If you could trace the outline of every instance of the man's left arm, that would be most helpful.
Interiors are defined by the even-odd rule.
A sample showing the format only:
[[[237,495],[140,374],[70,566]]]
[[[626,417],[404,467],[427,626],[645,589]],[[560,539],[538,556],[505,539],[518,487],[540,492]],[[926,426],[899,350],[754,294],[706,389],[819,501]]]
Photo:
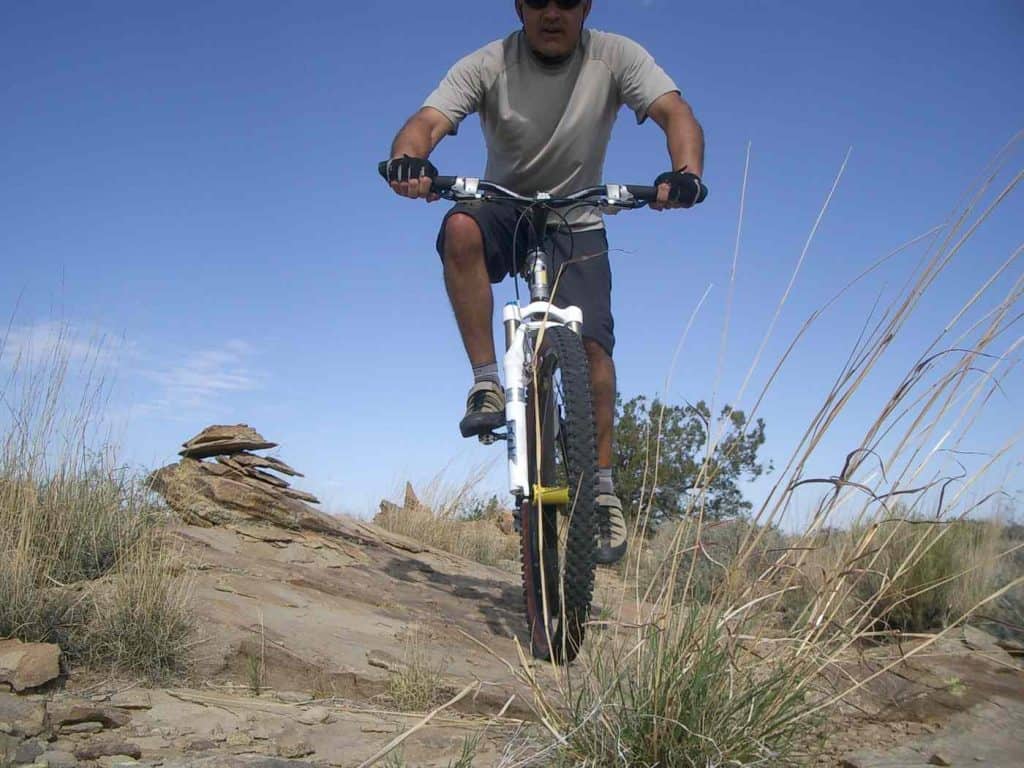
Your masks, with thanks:
[[[647,113],[661,128],[665,134],[673,171],[690,173],[699,178],[703,175],[704,155],[704,138],[703,131],[690,106],[678,92],[673,91],[658,97],[648,108]],[[693,203],[669,201],[670,183],[660,183],[659,187],[658,202],[650,204],[652,209],[659,210],[671,208],[690,207]]]

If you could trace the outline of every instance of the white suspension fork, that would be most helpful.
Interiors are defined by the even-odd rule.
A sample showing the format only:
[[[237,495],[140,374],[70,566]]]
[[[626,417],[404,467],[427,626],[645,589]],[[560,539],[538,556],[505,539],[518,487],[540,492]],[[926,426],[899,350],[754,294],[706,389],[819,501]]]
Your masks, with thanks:
[[[526,394],[530,383],[527,379],[526,362],[528,352],[533,352],[526,346],[532,343],[542,328],[557,325],[566,325],[578,334],[582,327],[582,311],[577,307],[558,308],[547,302],[536,302],[529,304],[523,311],[516,302],[508,302],[503,309],[503,320],[506,338],[506,351],[503,360],[505,386],[508,463],[510,483],[510,493],[517,496],[529,496],[531,487],[528,474]]]

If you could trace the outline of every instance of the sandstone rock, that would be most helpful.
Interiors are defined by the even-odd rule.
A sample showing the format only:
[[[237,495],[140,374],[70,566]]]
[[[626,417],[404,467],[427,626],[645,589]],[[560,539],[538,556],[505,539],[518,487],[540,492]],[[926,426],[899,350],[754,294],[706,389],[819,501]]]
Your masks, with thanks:
[[[289,487],[289,483],[268,473],[255,468],[246,468],[243,474],[260,482],[266,483],[276,488],[280,488],[284,489]]]
[[[409,510],[415,510],[423,507],[415,493],[412,485],[410,481],[406,481],[403,503],[403,508]]]
[[[245,468],[241,463],[236,462],[233,456],[216,456],[216,463],[238,474],[244,474]],[[204,464],[209,464],[209,462],[204,462]]]
[[[282,702],[292,704],[306,702],[310,700],[310,695],[307,693],[296,691],[278,691],[276,695],[277,699]]]
[[[226,740],[227,746],[242,747],[251,746],[254,740],[251,735],[243,731],[236,731],[228,735]]]
[[[60,673],[59,661],[60,649],[58,645],[38,643],[24,643],[16,639],[0,640],[0,682],[8,683],[16,692],[40,686],[57,678]]]
[[[78,762],[74,755],[63,751],[51,750],[44,753],[37,758],[37,762],[52,768],[76,768]]]
[[[506,535],[512,535],[515,531],[514,513],[508,510],[502,510],[499,514],[496,520],[497,525],[500,531]]]
[[[296,734],[284,734],[278,738],[276,746],[278,755],[284,758],[300,758],[311,754],[315,751],[310,744]]]
[[[204,463],[187,458],[178,463],[161,468],[150,476],[151,485],[187,523],[204,526],[219,526],[256,520],[262,520],[284,528],[315,530],[329,533],[338,532],[340,526],[335,519],[300,502],[298,498],[316,499],[310,495],[290,489],[278,489],[262,482],[238,475],[214,475],[203,470]]]
[[[214,425],[206,428],[197,435],[183,444],[183,450],[179,451],[179,455],[198,459],[233,453],[239,451],[273,448],[278,444],[267,441],[264,437],[246,424],[237,425]]]
[[[73,699],[52,702],[48,708],[51,722],[56,726],[71,726],[77,724],[92,722],[98,723],[107,728],[119,728],[127,724],[130,720],[129,715],[119,709],[94,704],[85,700]]]
[[[300,723],[306,725],[315,725],[327,723],[331,717],[331,713],[328,709],[318,706],[314,706],[307,709],[303,710],[296,716],[296,720]]]
[[[1007,653],[1012,657],[1019,659],[1024,658],[1024,644],[1006,639],[1001,639],[996,641],[996,645]]]
[[[291,498],[315,504],[319,504],[320,500],[314,495],[310,493],[292,488],[286,488],[281,490],[282,494]]]
[[[307,761],[294,760],[254,755],[218,755],[201,758],[190,757],[185,759],[175,758],[170,758],[164,761],[163,768],[316,768],[313,764]]]
[[[206,473],[214,475],[221,476],[237,472],[238,471],[222,463],[213,463],[204,461],[199,463],[199,469]]]
[[[114,694],[109,700],[109,704],[120,709],[137,710],[141,710],[150,709],[152,705],[150,695],[147,691],[136,689],[130,689]]]
[[[8,765],[14,758],[14,756],[22,745],[21,740],[0,730],[0,765]]]
[[[243,467],[248,467],[270,469],[285,475],[291,476],[304,477],[304,475],[293,468],[283,461],[277,458],[261,456],[244,452],[240,452],[232,455],[234,462]]]
[[[87,721],[68,725],[62,725],[60,728],[61,733],[66,734],[97,733],[103,730],[103,724],[97,721]]]
[[[952,766],[953,764],[950,759],[941,753],[933,753],[927,762],[931,765],[942,766]]]
[[[129,756],[136,759],[141,757],[141,748],[133,743],[121,741],[99,741],[93,740],[76,749],[74,753],[77,758],[84,760],[94,760],[106,756]]]
[[[211,739],[197,739],[189,741],[184,747],[185,750],[190,752],[209,751],[217,749],[219,745],[218,742]]]
[[[5,733],[15,737],[34,737],[43,732],[46,724],[46,709],[43,702],[25,698],[9,693],[0,693],[0,733]]]
[[[16,764],[30,764],[36,761],[36,759],[45,752],[47,748],[41,743],[37,741],[26,741],[17,746],[13,754],[13,762]],[[0,756],[4,755],[1,747],[0,748]]]
[[[136,759],[128,755],[114,755],[112,756],[102,756],[96,761],[101,768],[128,768],[139,765]]]

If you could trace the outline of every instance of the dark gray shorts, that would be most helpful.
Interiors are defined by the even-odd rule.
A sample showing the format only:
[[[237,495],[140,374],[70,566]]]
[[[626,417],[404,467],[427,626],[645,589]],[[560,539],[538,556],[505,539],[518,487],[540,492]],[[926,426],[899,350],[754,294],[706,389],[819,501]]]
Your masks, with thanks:
[[[551,260],[549,278],[552,287],[561,267],[565,265],[552,302],[557,306],[579,306],[583,313],[583,336],[595,340],[611,356],[614,346],[614,322],[611,310],[611,276],[606,235],[604,229],[570,233],[564,229],[551,229],[545,242],[545,248]],[[521,210],[511,205],[469,202],[456,204],[447,213],[439,231],[436,246],[443,262],[445,226],[449,217],[457,212],[473,217],[483,234],[486,266],[491,282],[498,283],[517,271],[522,272],[527,246],[527,221],[520,224],[513,255],[513,232]]]

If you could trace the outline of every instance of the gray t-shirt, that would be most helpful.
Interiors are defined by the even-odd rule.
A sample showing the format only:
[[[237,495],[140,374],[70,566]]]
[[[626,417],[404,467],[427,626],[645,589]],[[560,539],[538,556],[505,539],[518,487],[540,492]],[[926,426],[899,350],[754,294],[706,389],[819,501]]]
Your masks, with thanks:
[[[454,124],[453,134],[466,115],[478,111],[488,150],[486,178],[525,195],[540,192],[559,194],[602,183],[604,159],[616,114],[624,103],[634,111],[639,124],[646,120],[648,107],[662,95],[680,90],[644,48],[626,37],[593,30],[584,30],[579,47],[566,62],[553,66],[543,64],[531,53],[522,31],[489,44],[457,62],[422,106],[439,110]],[[577,209],[567,215],[574,229],[592,229],[602,226],[601,216],[593,209]]]

